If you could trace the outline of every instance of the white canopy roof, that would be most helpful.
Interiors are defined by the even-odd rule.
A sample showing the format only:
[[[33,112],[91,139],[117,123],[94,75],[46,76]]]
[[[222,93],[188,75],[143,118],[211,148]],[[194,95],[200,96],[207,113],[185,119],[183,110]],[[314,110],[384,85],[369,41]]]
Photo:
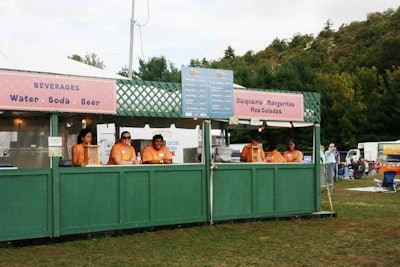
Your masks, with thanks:
[[[111,72],[104,69],[100,69],[66,57],[64,57],[49,55],[27,54],[23,52],[16,54],[12,54],[0,48],[0,69],[7,70],[12,70],[36,72],[67,75],[102,78],[115,79],[128,79],[128,78]]]

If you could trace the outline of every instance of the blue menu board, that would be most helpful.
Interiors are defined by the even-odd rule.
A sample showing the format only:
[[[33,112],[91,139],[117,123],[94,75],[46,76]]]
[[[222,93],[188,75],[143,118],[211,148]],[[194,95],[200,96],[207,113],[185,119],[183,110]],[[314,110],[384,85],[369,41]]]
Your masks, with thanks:
[[[215,118],[226,119],[233,116],[233,71],[228,70],[210,69],[186,67],[181,67],[182,79],[182,117],[199,118]]]

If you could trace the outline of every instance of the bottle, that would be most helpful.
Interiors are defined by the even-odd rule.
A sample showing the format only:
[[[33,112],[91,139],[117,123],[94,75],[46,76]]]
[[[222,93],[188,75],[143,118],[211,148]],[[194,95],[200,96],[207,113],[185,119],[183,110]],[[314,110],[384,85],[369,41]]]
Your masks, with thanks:
[[[136,158],[140,165],[141,161],[141,156],[140,152],[137,152],[137,157]]]

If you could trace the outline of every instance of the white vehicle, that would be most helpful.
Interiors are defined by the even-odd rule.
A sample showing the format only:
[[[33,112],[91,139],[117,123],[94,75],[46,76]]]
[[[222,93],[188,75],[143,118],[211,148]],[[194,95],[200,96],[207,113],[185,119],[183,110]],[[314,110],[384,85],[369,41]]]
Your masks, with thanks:
[[[354,161],[358,161],[361,157],[361,153],[360,149],[351,149],[347,152],[345,160],[346,164],[349,164],[350,162],[350,158],[354,159],[352,160]]]
[[[388,141],[370,142],[358,143],[357,149],[350,149],[347,154],[345,159],[347,164],[348,163],[350,162],[350,158],[353,158],[354,161],[358,161],[360,158],[364,158],[368,160],[369,161],[376,161],[382,153],[382,151],[380,151],[380,144],[399,143],[400,143],[400,139],[396,141]]]
[[[362,143],[358,143],[358,147],[357,148],[363,152],[363,158],[367,159],[369,161],[377,160],[378,158],[378,144],[383,142],[366,142]]]

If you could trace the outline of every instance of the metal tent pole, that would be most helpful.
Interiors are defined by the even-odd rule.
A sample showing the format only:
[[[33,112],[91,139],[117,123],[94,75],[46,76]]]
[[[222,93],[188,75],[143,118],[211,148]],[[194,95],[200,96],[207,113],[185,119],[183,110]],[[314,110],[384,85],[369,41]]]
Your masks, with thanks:
[[[132,79],[132,69],[133,53],[133,49],[134,31],[134,12],[135,0],[132,0],[132,11],[130,27],[130,42],[129,59],[129,63],[128,78]]]

